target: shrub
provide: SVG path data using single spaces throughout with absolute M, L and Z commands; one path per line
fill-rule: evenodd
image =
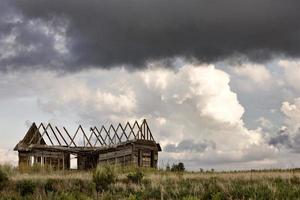
M 130 195 L 127 199 L 128 200 L 137 200 L 137 197 L 135 195 L 131 194 Z
M 185 171 L 185 168 L 183 163 L 181 162 L 177 163 L 179 164 L 173 164 L 171 170 L 172 171 L 178 172 L 182 172 Z
M 128 180 L 132 182 L 132 183 L 139 184 L 140 184 L 142 180 L 144 175 L 141 171 L 137 169 L 136 171 L 135 169 L 135 171 L 128 174 L 127 176 Z
M 169 163 L 167 163 L 166 170 L 166 171 L 170 171 L 171 169 Z
M 0 170 L 1 170 L 9 176 L 13 174 L 14 172 L 14 167 L 12 165 L 8 164 L 2 164 L 4 165 L 0 165 Z
M 32 181 L 28 180 L 24 180 L 19 182 L 18 182 L 16 186 L 17 186 L 17 190 L 18 190 L 21 196 L 26 196 L 34 193 L 35 188 L 36 186 Z
M 186 196 L 188 197 L 184 197 L 183 200 L 198 200 L 198 198 L 196 197 L 190 196 Z
M 91 200 L 93 199 L 83 193 L 77 192 L 59 192 L 57 193 L 53 193 L 51 197 L 50 195 L 47 199 L 60 200 Z
M 104 191 L 108 190 L 111 184 L 113 184 L 116 180 L 116 174 L 114 170 L 111 166 L 107 165 L 103 166 L 98 166 L 94 172 L 93 175 L 93 181 L 95 184 L 97 193 L 101 193 Z
M 48 179 L 44 187 L 46 193 L 52 192 L 56 192 L 58 190 L 57 187 L 58 181 L 55 179 Z
M 150 186 L 144 188 L 146 189 L 143 192 L 143 198 L 141 199 L 161 199 L 162 197 L 161 190 L 159 186 L 154 187 Z
M 5 185 L 8 181 L 8 176 L 6 172 L 0 168 L 0 190 L 2 190 Z
M 212 200 L 220 200 L 227 199 L 225 195 L 223 194 L 225 193 L 219 192 L 215 193 L 212 195 Z

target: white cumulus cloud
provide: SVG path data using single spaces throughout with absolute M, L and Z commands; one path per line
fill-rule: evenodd
M 273 158 L 277 151 L 264 140 L 261 128 L 251 129 L 246 128 L 242 119 L 245 109 L 240 103 L 236 93 L 231 90 L 229 74 L 222 70 L 218 69 L 213 65 L 195 65 L 187 63 L 175 70 L 154 65 L 142 71 L 131 72 L 120 68 L 109 70 L 99 69 L 89 70 L 61 76 L 59 73 L 39 70 L 32 72 L 22 72 L 22 80 L 19 73 L 2 75 L 0 84 L 10 89 L 0 90 L 0 95 L 7 98 L 14 98 L 21 99 L 25 97 L 33 100 L 40 109 L 39 113 L 32 113 L 32 118 L 38 118 L 33 115 L 48 116 L 49 121 L 59 123 L 72 120 L 87 125 L 96 125 L 129 121 L 146 118 L 148 121 L 154 137 L 164 147 L 174 147 L 160 154 L 161 162 L 172 160 L 179 160 L 191 162 L 189 168 L 197 168 L 197 164 L 218 166 L 227 163 L 236 163 L 261 162 Z M 188 146 L 188 141 L 193 141 L 192 145 Z M 9 93 L 13 89 L 15 94 Z

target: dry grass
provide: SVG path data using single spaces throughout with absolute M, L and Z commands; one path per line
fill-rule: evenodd
M 289 179 L 293 177 L 297 177 L 300 178 L 300 171 L 270 171 L 252 172 L 248 171 L 242 172 L 216 172 L 212 173 L 202 172 L 203 173 L 197 172 L 185 172 L 181 174 L 180 173 L 168 172 L 158 170 L 154 171 L 153 170 L 149 171 L 145 170 L 145 177 L 157 182 L 164 178 L 175 179 L 173 180 L 180 179 L 209 179 L 215 177 L 223 179 L 230 179 L 257 180 L 269 178 L 276 178 Z M 30 179 L 34 180 L 37 179 L 41 180 L 45 179 L 73 179 L 92 180 L 92 171 L 78 171 L 76 170 L 64 171 L 38 172 L 22 173 L 17 170 L 10 176 L 12 180 L 17 180 Z M 126 178 L 126 173 L 131 170 L 124 170 L 124 173 L 120 172 L 118 175 L 119 179 L 123 179 Z
M 92 178 L 92 172 L 76 171 L 57 171 L 59 172 L 54 172 L 48 173 L 50 172 L 29 173 L 23 173 L 17 172 L 11 176 L 11 180 L 15 181 L 24 180 L 29 180 L 27 179 L 34 180 L 46 180 L 50 179 L 67 180 L 74 179 L 87 180 L 91 180 Z
M 93 183 L 93 171 L 50 171 L 38 169 L 29 170 L 25 173 L 20 173 L 17 169 L 4 168 L 0 166 L 0 170 L 5 170 L 9 175 L 9 181 L 6 185 L 4 190 L 0 191 L 0 200 L 5 199 L 71 199 L 162 199 L 187 199 L 191 200 L 198 199 L 292 199 L 300 199 L 300 170 L 274 170 L 230 172 L 186 172 L 180 173 L 160 170 L 142 169 L 144 177 L 141 183 L 133 183 L 127 178 L 127 174 L 137 169 L 132 167 L 122 168 L 117 166 L 113 166 L 115 172 L 117 177 L 117 182 L 112 185 L 109 190 L 98 196 Z M 20 195 L 20 191 L 16 186 L 29 185 L 33 182 L 34 188 L 34 193 L 27 196 Z

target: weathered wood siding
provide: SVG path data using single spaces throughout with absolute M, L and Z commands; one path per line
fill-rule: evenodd
M 77 154 L 77 168 L 80 170 L 91 169 L 96 167 L 98 162 L 98 153 L 79 153 L 81 154 Z
M 99 164 L 118 164 L 123 166 L 126 165 L 131 165 L 143 167 L 151 167 L 155 168 L 157 167 L 158 155 L 158 150 L 156 144 L 152 142 L 142 140 L 138 140 L 138 141 L 133 142 L 126 145 L 119 146 L 115 148 L 111 148 L 106 150 L 100 151 L 99 156 Z

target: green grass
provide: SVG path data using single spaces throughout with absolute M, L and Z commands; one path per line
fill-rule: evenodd
M 0 191 L 0 200 L 9 199 L 13 200 L 22 199 L 59 199 L 63 200 L 84 199 L 126 199 L 130 200 L 159 199 L 181 199 L 185 200 L 208 199 L 218 200 L 223 199 L 300 199 L 300 170 L 274 170 L 230 172 L 186 172 L 180 173 L 149 169 L 137 169 L 130 167 L 124 168 L 111 166 L 111 173 L 115 180 L 109 182 L 110 187 L 102 187 L 100 193 L 96 190 L 99 179 L 101 185 L 102 169 L 98 169 L 98 172 L 62 171 L 59 172 L 38 170 L 34 169 L 34 172 L 19 173 L 18 170 L 0 166 L 1 173 L 6 173 L 9 179 L 3 179 Z M 132 177 L 139 175 L 140 181 L 134 181 Z M 104 176 L 104 185 L 108 178 Z

